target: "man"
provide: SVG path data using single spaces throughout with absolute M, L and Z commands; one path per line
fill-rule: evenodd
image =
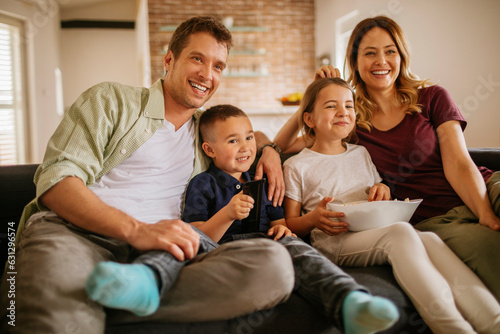
M 287 298 L 293 287 L 293 268 L 286 250 L 271 242 L 248 241 L 220 247 L 206 254 L 197 256 L 200 238 L 190 225 L 179 220 L 183 193 L 190 177 L 207 167 L 203 155 L 198 149 L 197 109 L 203 106 L 218 88 L 231 44 L 231 35 L 223 25 L 209 17 L 195 17 L 181 24 L 173 35 L 164 63 L 166 74 L 164 80 L 158 80 L 150 89 L 129 87 L 114 83 L 102 83 L 91 88 L 82 94 L 67 112 L 48 144 L 44 159 L 35 176 L 38 197 L 25 208 L 17 237 L 16 268 L 16 327 L 9 326 L 4 319 L 3 332 L 24 333 L 61 333 L 69 331 L 85 333 L 103 333 L 105 326 L 105 312 L 101 306 L 88 299 L 84 287 L 86 278 L 97 263 L 103 261 L 131 262 L 142 250 L 161 250 L 169 252 L 179 260 L 191 260 L 190 264 L 183 269 L 176 283 L 163 298 L 161 307 L 149 320 L 203 321 L 229 318 L 272 306 Z M 4 277 L 2 281 L 2 297 L 5 304 L 8 286 Z M 271 155 L 273 150 L 267 146 L 264 154 Z M 236 260 L 239 268 L 230 265 Z M 233 298 L 225 298 L 229 292 Z

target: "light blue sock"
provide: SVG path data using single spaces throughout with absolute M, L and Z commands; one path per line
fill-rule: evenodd
M 399 313 L 395 305 L 389 300 L 381 297 L 377 297 L 361 291 L 353 291 L 347 295 L 343 303 L 343 316 L 345 331 L 346 334 L 368 334 L 377 332 L 391 327 L 399 318 Z
M 152 314 L 158 309 L 160 300 L 157 280 L 153 269 L 144 264 L 121 264 L 114 262 L 100 262 L 94 269 L 88 278 L 86 284 L 86 291 L 90 298 L 99 303 L 107 307 L 128 310 L 140 316 L 144 316 Z

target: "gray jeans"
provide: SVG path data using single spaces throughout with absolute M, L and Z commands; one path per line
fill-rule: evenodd
M 342 329 L 342 305 L 347 294 L 355 290 L 368 291 L 356 283 L 352 277 L 347 274 L 311 246 L 300 239 L 295 237 L 285 237 L 274 243 L 284 245 L 293 263 L 295 278 L 294 291 L 301 295 L 307 300 L 323 315 L 333 320 L 336 326 Z M 184 266 L 189 264 L 189 261 L 179 262 L 170 253 L 158 251 L 148 252 L 137 258 L 134 262 L 146 264 L 153 268 L 158 273 L 162 286 L 162 293 L 167 292 L 175 282 L 178 274 Z M 262 240 L 270 241 L 264 233 L 248 233 L 235 235 L 225 242 L 223 246 L 250 240 Z M 200 253 L 213 251 L 219 246 L 202 232 L 196 229 L 200 236 Z M 255 279 L 261 281 L 265 284 L 266 277 L 256 277 Z M 205 280 L 201 276 L 199 280 Z
M 10 282 L 8 273 L 2 279 L 1 289 L 2 307 L 15 301 L 16 311 L 16 327 L 8 326 L 5 307 L 0 308 L 3 321 L 0 333 L 104 333 L 106 323 L 119 323 L 145 321 L 168 322 L 188 322 L 227 319 L 272 307 L 288 298 L 295 283 L 292 263 L 289 254 L 283 246 L 270 240 L 262 239 L 246 240 L 228 243 L 198 256 L 180 271 L 178 278 L 163 297 L 158 312 L 146 318 L 140 318 L 127 311 L 104 311 L 103 307 L 88 298 L 84 288 L 87 277 L 99 261 L 131 262 L 139 254 L 126 243 L 91 233 L 66 222 L 49 211 L 36 216 L 23 232 L 16 250 L 15 298 L 9 297 Z

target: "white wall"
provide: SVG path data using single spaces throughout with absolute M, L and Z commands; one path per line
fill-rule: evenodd
M 359 13 L 356 18 L 348 22 L 354 24 L 367 17 L 383 14 L 391 17 L 401 26 L 410 43 L 412 51 L 411 67 L 413 72 L 422 78 L 427 78 L 447 89 L 468 121 L 465 137 L 469 147 L 500 147 L 500 63 L 499 59 L 500 49 L 499 37 L 500 33 L 500 1 L 492 0 L 480 0 L 476 1 L 464 0 L 359 0 L 355 1 L 335 0 L 316 0 L 317 12 L 317 56 L 326 51 L 335 54 L 335 21 L 356 9 Z
M 68 28 L 61 30 L 61 66 L 64 89 L 64 104 L 65 108 L 69 107 L 83 91 L 95 84 L 105 81 L 114 81 L 134 86 L 142 86 L 141 66 L 138 58 L 136 29 L 108 29 Z M 119 0 L 109 1 L 64 9 L 61 13 L 61 20 L 74 20 L 78 19 L 120 21 L 135 21 L 137 13 L 136 0 Z
M 335 21 L 355 9 L 359 10 L 359 16 L 347 22 L 354 24 L 363 18 L 380 13 L 388 14 L 403 27 L 412 47 L 412 70 L 422 78 L 428 78 L 446 87 L 468 120 L 465 136 L 469 147 L 500 147 L 500 63 L 497 59 L 500 52 L 498 37 L 500 33 L 500 20 L 496 19 L 500 11 L 500 2 L 495 0 L 437 0 L 316 0 L 317 15 L 316 34 L 316 54 L 329 53 L 335 54 Z M 55 69 L 61 68 L 64 88 L 64 106 L 71 104 L 81 92 L 93 84 L 102 81 L 113 80 L 135 85 L 144 85 L 142 77 L 147 77 L 144 61 L 148 56 L 138 57 L 137 37 L 131 32 L 100 30 L 98 34 L 88 31 L 77 32 L 66 29 L 61 32 L 59 19 L 102 19 L 135 20 L 137 9 L 136 0 L 108 0 L 100 4 L 89 4 L 86 8 L 77 7 L 65 8 L 61 15 L 58 9 L 56 0 L 47 0 L 44 6 L 36 6 L 25 1 L 5 0 L 0 2 L 0 11 L 24 20 L 28 28 L 27 40 L 30 126 L 32 153 L 27 162 L 41 162 L 47 142 L 62 118 L 57 114 Z M 256 121 L 255 129 L 264 129 L 271 138 L 287 117 L 281 114 L 271 120 L 260 117 Z M 69 5 L 75 2 L 59 0 L 59 3 Z M 99 64 L 109 61 L 109 65 L 101 68 Z M 147 21 L 143 29 L 147 32 Z
M 27 80 L 29 111 L 29 122 L 31 150 L 26 162 L 40 162 L 43 157 L 47 141 L 60 121 L 60 117 L 57 115 L 55 70 L 59 67 L 59 12 L 57 2 L 48 0 L 44 5 L 38 6 L 22 1 L 9 0 L 0 2 L 0 10 L 3 14 L 21 19 L 25 24 L 25 35 L 27 59 Z
M 43 2 L 32 1 L 5 0 L 0 3 L 0 11 L 4 14 L 23 20 L 27 28 L 26 40 L 27 50 L 27 74 L 29 106 L 29 118 L 31 150 L 26 163 L 38 163 L 42 161 L 47 142 L 61 120 L 58 110 L 55 69 L 62 70 L 63 97 L 62 109 L 68 107 L 84 90 L 101 81 L 115 81 L 136 86 L 143 86 L 143 77 L 149 77 L 148 64 L 144 64 L 144 59 L 149 59 L 148 55 L 143 56 L 150 50 L 140 50 L 145 48 L 147 36 L 138 37 L 136 30 L 108 29 L 60 29 L 60 20 L 84 19 L 136 21 L 139 4 L 143 5 L 145 0 L 103 0 L 95 1 L 47 0 Z M 147 33 L 147 20 L 143 18 L 141 34 Z

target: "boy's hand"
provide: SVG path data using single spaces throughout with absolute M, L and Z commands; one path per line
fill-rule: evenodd
M 284 237 L 288 236 L 292 236 L 296 237 L 296 234 L 295 234 L 287 227 L 283 225 L 276 225 L 271 227 L 268 231 L 268 236 L 274 236 L 274 240 L 278 240 Z
M 324 232 L 329 235 L 334 235 L 349 231 L 347 230 L 348 223 L 344 222 L 337 221 L 333 221 L 329 218 L 336 218 L 343 217 L 345 213 L 339 212 L 334 212 L 326 209 L 326 205 L 334 199 L 333 197 L 324 197 L 318 204 L 314 210 L 309 213 L 313 222 L 316 227 Z
M 234 221 L 235 220 L 241 220 L 247 217 L 253 207 L 254 200 L 251 196 L 243 194 L 243 192 L 239 192 L 238 194 L 234 195 L 230 202 L 226 206 L 225 208 L 229 219 Z
M 391 199 L 390 190 L 388 186 L 382 183 L 378 183 L 371 187 L 369 193 L 368 201 L 372 201 L 389 200 Z

